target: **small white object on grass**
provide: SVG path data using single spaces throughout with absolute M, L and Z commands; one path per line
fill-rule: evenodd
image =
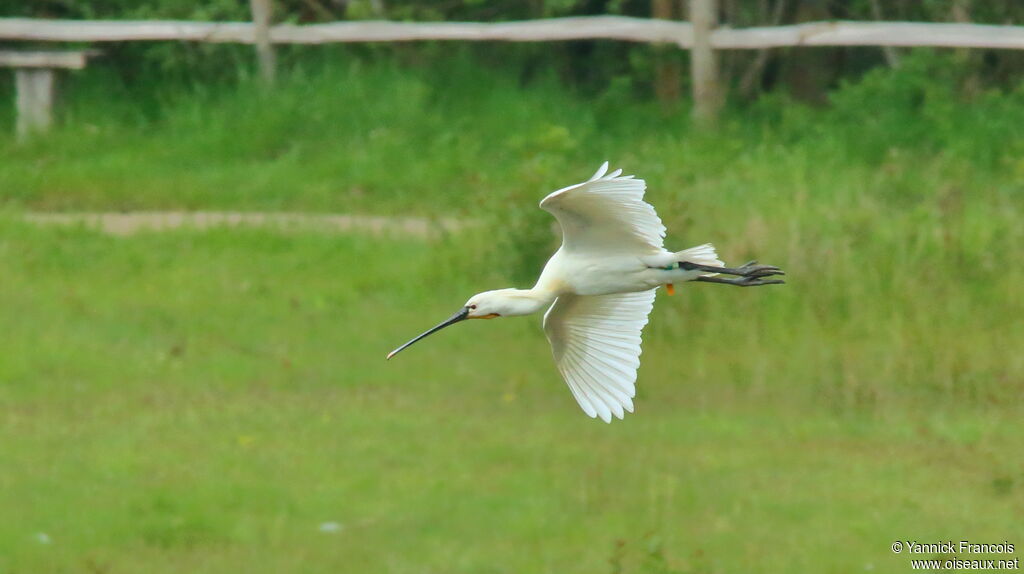
M 319 529 L 321 532 L 330 533 L 335 533 L 340 532 L 343 528 L 341 524 L 337 522 L 330 521 L 320 524 Z

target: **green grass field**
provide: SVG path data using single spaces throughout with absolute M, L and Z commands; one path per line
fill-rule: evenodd
M 445 274 L 469 271 L 450 259 L 453 246 L 309 234 L 227 231 L 153 234 L 124 239 L 78 230 L 42 230 L 7 221 L 2 227 L 2 342 L 3 472 L 0 507 L 11 519 L 0 525 L 0 554 L 5 572 L 116 571 L 660 572 L 903 571 L 908 564 L 887 549 L 897 538 L 1001 540 L 1019 533 L 1024 428 L 1017 396 L 1020 360 L 982 332 L 907 321 L 875 333 L 819 323 L 811 309 L 820 299 L 797 273 L 786 290 L 740 290 L 701 284 L 659 301 L 647 338 L 636 414 L 609 426 L 582 415 L 552 366 L 536 319 L 466 324 L 387 364 L 383 353 L 497 278 Z M 1003 376 L 993 381 L 973 366 L 983 351 Z M 823 283 L 835 298 L 851 290 L 845 283 Z M 320 532 L 321 523 L 341 523 L 340 533 Z M 955 304 L 941 295 L 928 306 Z
M 1023 140 L 1010 121 L 1023 115 L 1018 94 L 995 95 L 948 115 L 946 96 L 930 94 L 920 108 L 900 107 L 906 77 L 873 77 L 839 92 L 827 111 L 770 101 L 707 135 L 620 96 L 583 98 L 546 83 L 524 89 L 498 73 L 464 94 L 424 75 L 352 66 L 289 80 L 276 94 L 180 94 L 144 120 L 93 101 L 86 77 L 63 131 L 25 146 L 0 141 L 0 168 L 0 427 L 0 572 L 199 572 L 590 573 L 907 572 L 911 556 L 890 551 L 893 540 L 1011 542 L 1021 549 L 1024 502 L 1024 263 Z M 386 351 L 451 313 L 476 291 L 529 282 L 557 242 L 536 202 L 547 191 L 584 179 L 606 158 L 647 179 L 674 249 L 712 240 L 729 263 L 756 257 L 787 269 L 787 286 L 755 289 L 685 284 L 674 298 L 660 295 L 646 335 L 635 414 L 609 425 L 586 418 L 555 371 L 537 318 L 463 323 L 385 363 Z M 83 228 L 40 228 L 20 221 L 24 210 L 275 209 L 473 217 L 482 224 L 436 240 L 264 230 L 177 231 L 113 237 Z

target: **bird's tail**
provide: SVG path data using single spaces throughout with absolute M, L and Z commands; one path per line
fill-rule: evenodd
M 687 249 L 674 253 L 674 255 L 677 262 L 687 262 L 710 266 L 723 267 L 724 263 L 719 259 L 715 250 L 712 244 L 708 243 Z M 709 273 L 705 275 L 716 275 L 713 273 Z

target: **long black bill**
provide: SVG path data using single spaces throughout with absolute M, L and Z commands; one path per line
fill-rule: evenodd
M 468 318 L 470 308 L 464 307 L 451 317 L 443 322 L 423 333 L 392 351 L 387 356 L 388 360 L 398 353 L 408 347 L 420 340 L 444 328 Z

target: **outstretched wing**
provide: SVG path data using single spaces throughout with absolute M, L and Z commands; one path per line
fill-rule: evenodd
M 605 162 L 590 180 L 551 193 L 540 202 L 540 207 L 554 215 L 559 222 L 563 233 L 563 249 L 567 251 L 584 251 L 661 253 L 666 229 L 652 206 L 643 200 L 646 186 L 645 181 L 628 176 L 621 176 L 621 169 L 607 174 L 609 163 Z
M 632 398 L 635 394 L 635 384 L 641 351 L 641 333 L 648 320 L 655 296 L 655 290 L 640 292 L 593 296 L 561 295 L 544 316 L 544 331 L 551 345 L 556 365 L 582 409 L 591 417 L 599 416 L 606 422 L 610 422 L 612 415 L 622 419 L 625 411 L 633 412 Z

